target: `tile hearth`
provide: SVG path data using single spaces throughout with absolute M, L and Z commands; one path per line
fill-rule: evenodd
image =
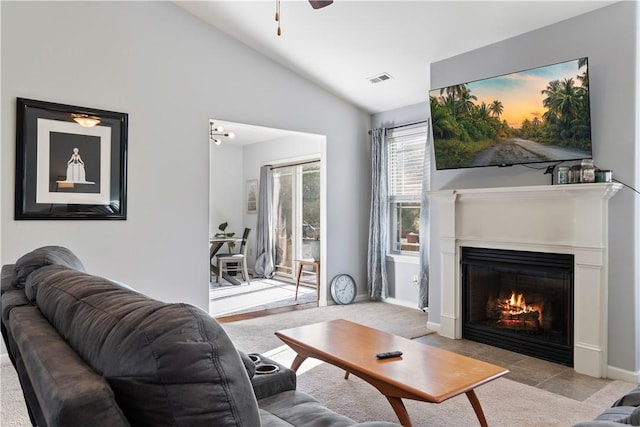
M 505 378 L 557 394 L 578 401 L 583 401 L 591 396 L 613 381 L 605 378 L 596 378 L 576 372 L 573 368 L 475 342 L 463 339 L 450 339 L 437 334 L 432 334 L 414 339 L 416 341 L 501 366 L 511 370 Z M 611 396 L 612 402 L 619 396 Z

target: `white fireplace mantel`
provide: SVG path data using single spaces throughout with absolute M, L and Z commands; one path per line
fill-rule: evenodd
M 435 202 L 434 209 L 438 209 L 440 218 L 441 304 L 440 335 L 458 340 L 462 335 L 460 247 L 470 247 L 574 254 L 574 369 L 578 372 L 597 377 L 605 377 L 607 370 L 608 284 L 608 201 L 623 185 L 616 183 L 579 184 L 446 190 L 429 192 Z

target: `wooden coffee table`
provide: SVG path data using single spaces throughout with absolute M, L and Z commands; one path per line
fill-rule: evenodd
M 482 427 L 487 425 L 480 403 L 474 391 L 476 387 L 507 374 L 508 370 L 498 366 L 417 342 L 342 319 L 338 319 L 279 331 L 274 334 L 297 353 L 291 367 L 295 372 L 307 357 L 315 358 L 343 369 L 347 372 L 345 379 L 350 372 L 371 384 L 387 398 L 403 427 L 412 425 L 402 398 L 435 403 L 440 403 L 462 393 L 466 394 Z M 401 358 L 378 360 L 375 354 L 394 350 L 403 351 Z

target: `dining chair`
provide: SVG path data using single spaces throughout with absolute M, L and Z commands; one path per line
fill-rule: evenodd
M 215 264 L 214 266 L 214 259 L 218 252 L 221 248 L 224 243 L 215 241 L 211 243 L 210 244 L 210 270 L 211 276 L 210 281 L 213 277 L 217 277 L 217 268 Z
M 221 280 L 223 273 L 240 272 L 247 283 L 250 284 L 250 280 L 247 267 L 246 253 L 247 247 L 247 240 L 251 230 L 250 228 L 245 228 L 238 253 L 220 253 L 216 254 L 217 262 L 218 283 Z

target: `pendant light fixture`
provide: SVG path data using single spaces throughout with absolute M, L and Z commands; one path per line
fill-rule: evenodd
M 236 136 L 233 132 L 224 132 L 224 127 L 220 125 L 215 125 L 214 121 L 210 121 L 210 141 L 217 145 L 221 145 L 222 141 L 221 137 L 224 137 L 232 139 Z

